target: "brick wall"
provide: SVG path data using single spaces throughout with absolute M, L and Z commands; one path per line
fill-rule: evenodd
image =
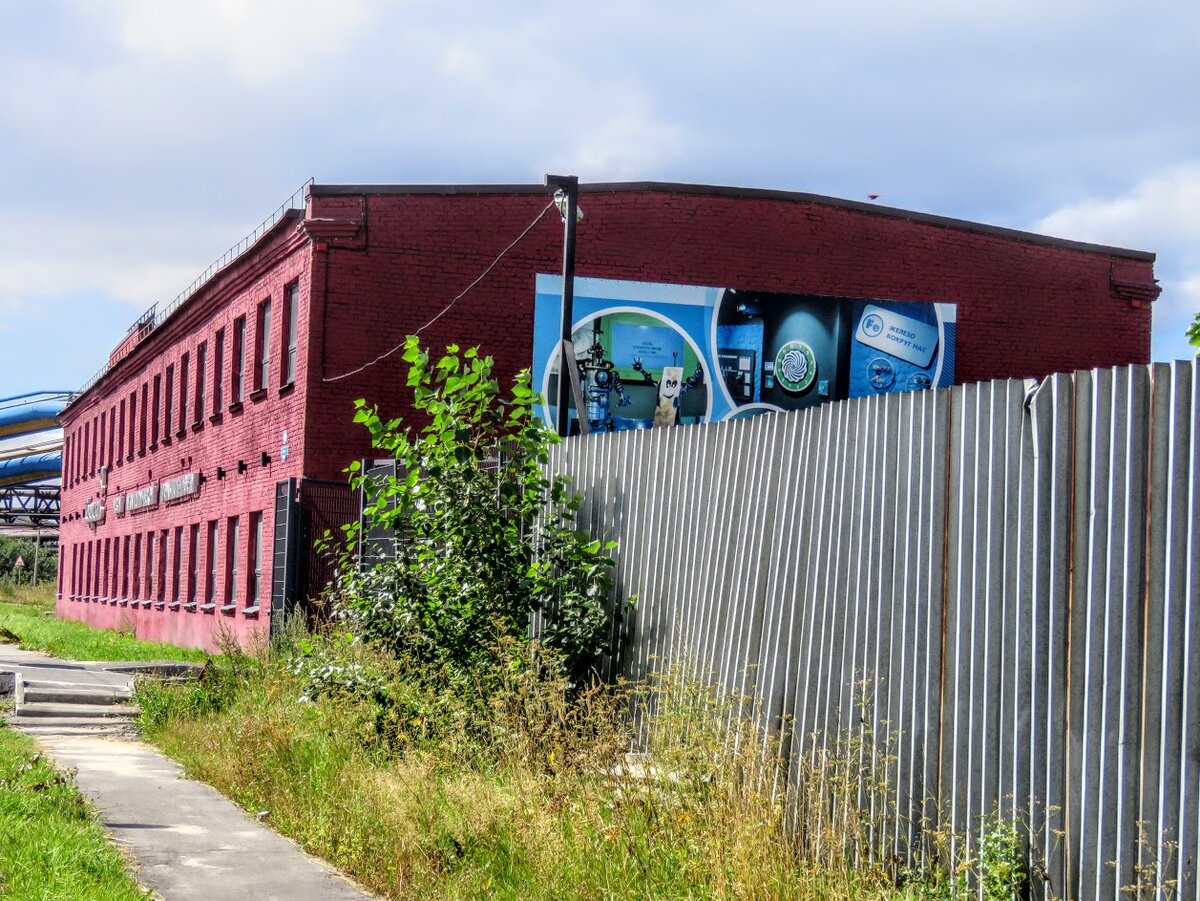
M 286 335 L 283 311 L 287 285 L 299 284 L 301 323 L 307 319 L 309 244 L 291 221 L 249 257 L 214 280 L 189 304 L 126 352 L 119 365 L 70 408 L 62 418 L 67 449 L 64 470 L 58 615 L 105 628 L 133 628 L 139 638 L 215 648 L 222 627 L 244 638 L 268 624 L 274 488 L 278 480 L 301 475 L 302 457 L 297 451 L 280 460 L 281 431 L 288 429 L 293 452 L 300 448 L 308 329 L 299 328 L 299 370 L 293 385 L 285 387 Z M 113 497 L 191 472 L 203 473 L 204 481 L 195 495 L 145 511 L 114 516 Z M 171 370 L 173 423 L 156 437 L 148 416 L 142 441 L 143 392 L 152 413 L 155 378 L 165 395 L 168 366 Z M 262 612 L 250 614 L 252 517 L 263 514 Z M 265 387 L 255 391 L 262 303 L 269 298 L 272 312 L 268 379 Z M 234 397 L 234 322 L 246 318 L 244 400 Z M 106 520 L 94 529 L 83 519 L 86 504 L 104 499 Z M 203 417 L 196 417 L 199 344 L 205 344 Z M 237 517 L 237 584 L 230 579 L 231 517 Z M 224 334 L 220 408 L 215 407 L 217 386 L 217 333 Z M 209 593 L 208 575 L 211 564 L 210 522 L 217 525 L 215 584 Z M 154 557 L 151 590 L 147 589 L 146 541 L 153 534 Z M 175 530 L 182 529 L 182 568 L 176 585 Z M 197 526 L 196 583 L 192 579 L 192 526 Z M 101 495 L 99 470 L 108 465 L 107 495 Z M 183 396 L 184 353 L 187 357 L 187 397 Z M 130 394 L 136 394 L 135 416 L 130 420 Z M 187 402 L 186 417 L 180 428 L 180 403 Z M 166 561 L 161 555 L 164 534 L 169 549 Z
M 859 204 L 836 204 L 798 197 L 584 188 L 580 202 L 586 214 L 577 231 L 577 275 L 839 296 L 957 303 L 956 376 L 962 382 L 1149 361 L 1150 311 L 1146 304 L 1113 296 L 1112 278 L 1148 285 L 1154 280 L 1152 255 L 1119 253 Z M 361 366 L 431 320 L 526 227 L 548 200 L 544 192 L 320 194 L 311 203 L 313 216 L 343 223 L 341 233 L 318 245 L 314 263 L 314 302 L 326 310 L 315 321 L 310 357 L 313 407 L 323 411 L 306 432 L 306 458 L 330 478 L 350 459 L 370 452 L 363 434 L 345 428 L 353 397 L 368 397 L 390 413 L 402 412 L 403 366 L 398 354 L 356 376 L 330 384 L 318 381 Z M 495 357 L 505 378 L 531 363 L 534 275 L 561 270 L 562 224 L 554 210 L 477 287 L 422 335 L 429 344 L 479 344 Z

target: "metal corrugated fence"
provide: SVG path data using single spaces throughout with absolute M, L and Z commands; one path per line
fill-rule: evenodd
M 1002 381 L 847 401 L 793 413 L 709 425 L 572 438 L 553 450 L 548 470 L 570 476 L 583 498 L 579 522 L 597 537 L 616 539 L 616 592 L 639 596 L 605 665 L 633 678 L 666 667 L 684 648 L 731 690 L 755 693 L 782 732 L 793 763 L 850 730 L 890 736 L 897 759 L 888 774 L 897 815 L 888 838 L 897 854 L 920 856 L 930 827 L 953 832 L 957 858 L 973 853 L 986 817 L 995 814 L 1028 825 L 1032 860 L 1046 869 L 1039 896 L 1110 899 L 1142 878 L 1197 899 L 1200 846 L 1200 381 L 1194 361 L 1054 375 L 1039 384 Z

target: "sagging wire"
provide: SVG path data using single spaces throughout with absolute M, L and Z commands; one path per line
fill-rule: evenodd
M 468 293 L 487 276 L 504 257 L 525 238 L 550 210 L 556 207 L 555 201 L 551 200 L 519 235 L 506 247 L 495 258 L 481 273 L 445 306 L 438 314 L 412 333 L 414 335 L 419 335 L 439 320 L 447 313 Z M 338 381 L 360 373 L 387 358 L 405 346 L 406 339 L 369 362 L 352 370 L 335 376 L 322 378 L 322 382 L 327 383 Z

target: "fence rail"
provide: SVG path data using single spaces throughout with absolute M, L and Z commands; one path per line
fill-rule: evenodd
M 918 854 L 929 826 L 953 832 L 957 857 L 974 853 L 986 816 L 996 813 L 1027 825 L 1031 859 L 1046 870 L 1036 894 L 1049 898 L 1116 898 L 1121 887 L 1154 884 L 1158 894 L 1200 899 L 1200 412 L 1198 364 L 1184 362 L 1053 375 L 1039 384 L 1003 381 L 848 401 L 799 412 L 710 425 L 573 438 L 553 450 L 549 471 L 569 475 L 584 498 L 579 521 L 595 535 L 618 540 L 616 591 L 640 597 L 605 666 L 634 677 L 667 665 L 684 648 L 714 670 L 725 688 L 754 693 L 781 729 L 793 763 L 848 732 L 893 736 L 898 753 L 890 787 L 898 813 L 889 840 L 899 854 Z

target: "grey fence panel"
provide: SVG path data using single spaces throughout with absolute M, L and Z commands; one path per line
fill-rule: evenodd
M 842 738 L 887 740 L 896 755 L 889 795 L 896 814 L 877 838 L 877 852 L 928 860 L 930 829 L 950 831 L 955 860 L 974 853 L 991 814 L 1027 824 L 1035 898 L 1114 898 L 1134 885 L 1196 899 L 1200 844 L 1200 467 L 1200 380 L 1192 362 L 1055 375 L 1034 386 L 1011 380 L 825 405 L 796 413 L 694 427 L 572 438 L 551 453 L 547 472 L 568 474 L 585 497 L 579 521 L 597 537 L 616 539 L 615 597 L 638 593 L 637 608 L 613 629 L 614 655 L 605 670 L 638 678 L 686 654 L 726 690 L 755 696 L 769 725 L 778 730 L 793 780 Z
M 1032 650 L 1029 686 L 1031 709 L 1029 753 L 1029 795 L 1026 813 L 1031 831 L 1031 856 L 1045 868 L 1048 884 L 1044 886 L 1044 897 L 1063 897 L 1067 874 L 1064 836 L 1066 820 L 1067 635 L 1069 602 L 1070 548 L 1073 384 L 1069 376 L 1057 375 L 1044 382 L 1030 402 L 1032 427 L 1035 537 L 1031 544 L 1032 617 L 1028 644 Z M 1023 765 L 1020 747 L 1015 754 L 1016 766 Z
M 1156 407 L 1155 432 L 1167 443 L 1165 514 L 1158 536 L 1151 532 L 1150 563 L 1162 562 L 1160 605 L 1163 631 L 1161 760 L 1158 810 L 1154 820 L 1156 849 L 1161 853 L 1155 868 L 1161 879 L 1175 879 L 1182 898 L 1200 897 L 1200 768 L 1200 635 L 1200 549 L 1200 378 L 1196 362 L 1171 364 L 1171 390 L 1163 407 Z M 1164 843 L 1177 842 L 1173 855 L 1163 852 Z M 1154 612 L 1156 598 L 1152 592 L 1150 610 Z

